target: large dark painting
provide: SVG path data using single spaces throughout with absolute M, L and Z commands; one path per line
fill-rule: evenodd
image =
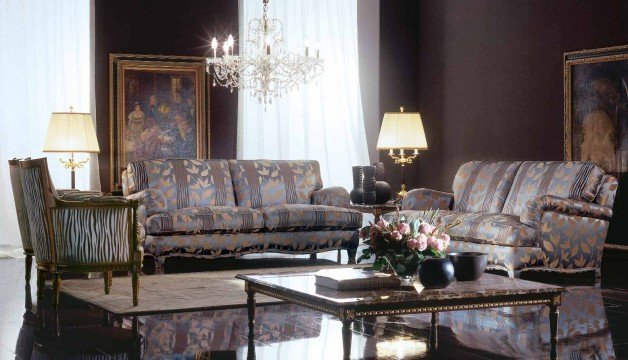
M 121 171 L 129 162 L 162 158 L 206 158 L 208 154 L 209 132 L 207 106 L 208 91 L 206 84 L 205 59 L 198 57 L 157 56 L 113 54 L 110 56 L 111 72 L 111 105 L 112 185 L 118 184 Z
M 565 159 L 570 160 L 592 161 L 603 167 L 608 173 L 619 174 L 628 172 L 628 46 L 616 47 L 573 52 L 564 54 L 565 97 Z

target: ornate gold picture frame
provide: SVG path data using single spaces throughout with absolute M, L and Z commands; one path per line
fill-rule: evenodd
M 110 140 L 111 188 L 115 189 L 120 182 L 121 173 L 129 162 L 162 158 L 207 158 L 209 154 L 209 143 L 210 135 L 208 98 L 209 94 L 205 58 L 199 57 L 121 54 L 110 54 Z
M 610 173 L 617 175 L 628 172 L 628 45 L 564 53 L 564 154 L 565 160 L 593 161 Z

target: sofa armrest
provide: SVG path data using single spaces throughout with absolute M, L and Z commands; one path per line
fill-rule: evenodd
M 83 191 L 72 189 L 56 189 L 57 193 L 60 199 L 70 201 L 81 201 L 86 200 L 97 197 L 103 197 L 104 193 L 97 191 Z
M 163 212 L 167 210 L 167 204 L 165 196 L 162 191 L 157 189 L 149 188 L 136 193 L 132 194 L 126 196 L 126 199 L 133 200 L 137 200 L 141 209 L 140 211 L 144 212 L 147 217 L 148 217 L 154 214 Z
M 526 207 L 527 209 L 521 217 L 521 222 L 529 226 L 538 227 L 543 218 L 544 213 L 549 212 L 555 212 L 567 215 L 572 215 L 608 221 L 610 221 L 614 213 L 611 208 L 598 204 L 562 198 L 554 195 L 539 195 L 528 200 Z
M 324 205 L 340 207 L 348 208 L 350 205 L 350 199 L 348 191 L 342 187 L 334 186 L 336 187 L 329 187 L 318 190 L 313 192 L 311 198 L 311 204 L 316 205 Z
M 428 210 L 432 209 L 445 210 L 449 210 L 453 207 L 454 194 L 423 188 L 415 189 L 407 192 L 402 201 L 402 210 Z

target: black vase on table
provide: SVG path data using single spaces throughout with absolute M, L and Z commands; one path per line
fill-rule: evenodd
M 372 164 L 376 168 L 375 173 L 376 181 L 386 181 L 386 177 L 384 163 L 382 162 L 376 162 Z
M 364 204 L 372 205 L 376 203 L 376 195 L 375 186 L 376 182 L 375 177 L 375 170 L 376 170 L 375 166 L 365 166 L 362 168 L 363 174 L 363 190 L 364 190 L 362 198 Z
M 418 267 L 417 274 L 422 286 L 428 289 L 440 289 L 445 288 L 451 284 L 454 279 L 454 266 L 448 258 L 432 257 L 428 257 L 423 260 Z
M 456 281 L 474 281 L 479 280 L 484 273 L 488 262 L 488 254 L 479 252 L 461 252 L 457 253 L 451 253 L 446 256 L 452 263 L 454 267 Z
M 376 200 L 375 204 L 383 204 L 390 200 L 391 196 L 391 187 L 387 182 L 383 181 L 376 181 L 375 186 Z
M 372 164 L 375 168 L 375 181 L 376 179 L 375 187 L 376 197 L 375 204 L 383 204 L 387 202 L 392 197 L 391 187 L 386 181 L 385 170 L 383 162 L 376 162 Z
M 355 204 L 362 204 L 363 196 L 363 173 L 362 166 L 352 166 L 353 176 L 353 180 L 354 188 L 351 190 L 350 195 L 351 202 Z

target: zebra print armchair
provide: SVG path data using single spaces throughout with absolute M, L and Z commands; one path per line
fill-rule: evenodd
M 9 162 L 10 177 L 14 198 L 19 228 L 25 259 L 25 273 L 26 289 L 30 288 L 31 271 L 32 267 L 33 249 L 30 239 L 30 233 L 28 221 L 22 188 L 20 173 L 20 165 L 18 159 L 11 159 Z M 32 305 L 27 298 L 26 309 L 30 310 Z
M 53 280 L 53 306 L 58 307 L 62 272 L 104 272 L 105 294 L 109 294 L 112 278 L 112 271 L 130 271 L 132 275 L 133 305 L 138 306 L 139 274 L 141 268 L 142 256 L 137 237 L 137 202 L 120 197 L 100 196 L 96 194 L 83 194 L 62 199 L 54 188 L 50 180 L 46 158 L 20 161 L 20 174 L 31 240 L 37 266 L 37 298 L 39 303 L 42 299 L 45 273 L 50 273 Z

